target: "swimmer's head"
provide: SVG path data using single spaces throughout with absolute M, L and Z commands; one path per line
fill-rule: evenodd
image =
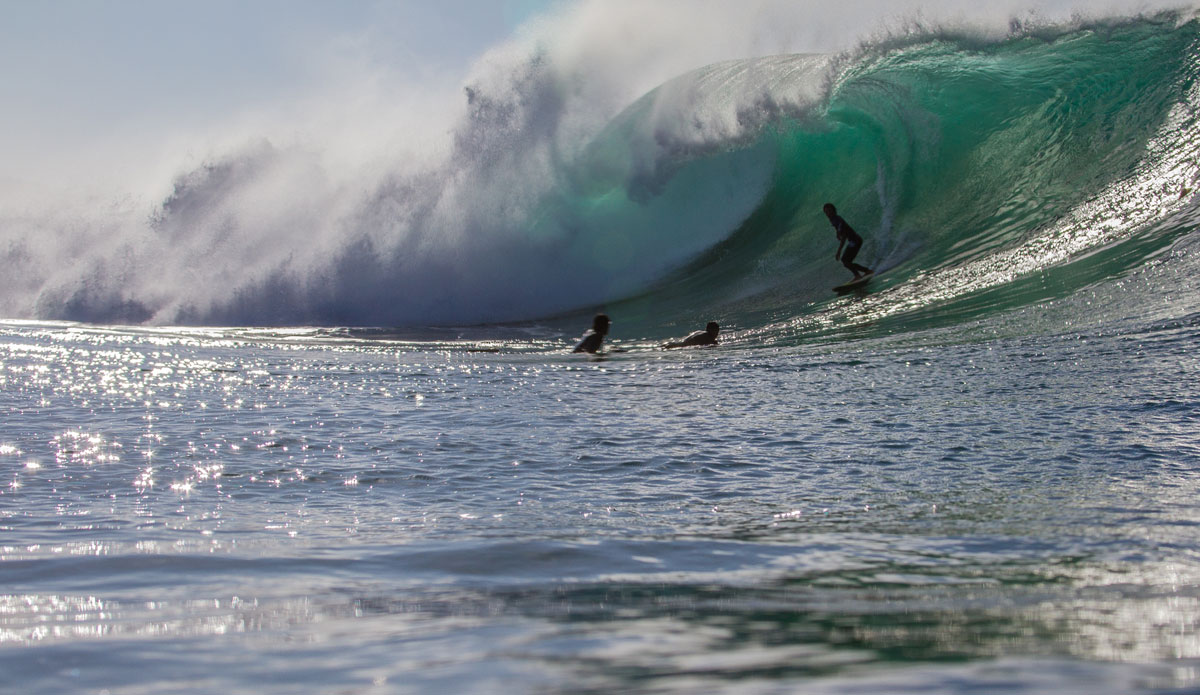
M 595 316 L 593 322 L 593 330 L 600 334 L 607 334 L 611 322 L 607 315 L 602 313 Z
M 719 324 L 714 321 L 709 321 L 706 327 L 706 332 L 711 335 L 715 337 L 719 333 L 720 329 Z

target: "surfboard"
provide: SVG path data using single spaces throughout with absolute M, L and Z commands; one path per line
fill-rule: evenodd
M 869 273 L 861 277 L 833 288 L 832 288 L 834 292 L 843 293 L 865 286 L 874 275 L 874 273 Z

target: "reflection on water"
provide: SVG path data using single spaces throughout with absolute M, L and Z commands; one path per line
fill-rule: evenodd
M 1087 585 L 1073 568 L 1045 571 L 960 568 L 955 576 L 925 575 L 899 566 L 889 573 L 832 572 L 818 576 L 785 578 L 760 585 L 609 582 L 497 590 L 425 589 L 331 597 L 343 592 L 333 588 L 319 598 L 133 602 L 53 595 L 8 595 L 0 605 L 0 641 L 57 644 L 115 639 L 153 654 L 164 650 L 154 642 L 164 637 L 173 642 L 252 634 L 256 649 L 275 659 L 293 643 L 333 643 L 361 653 L 345 661 L 328 654 L 325 679 L 352 679 L 362 663 L 375 659 L 372 678 L 401 682 L 410 674 L 442 670 L 472 682 L 487 681 L 487 665 L 499 662 L 530 670 L 549 683 L 591 692 L 639 688 L 672 692 L 698 687 L 717 690 L 757 679 L 783 684 L 830 678 L 867 679 L 887 665 L 988 663 L 1023 658 L 1063 664 L 1078 661 L 1140 665 L 1139 674 L 1182 685 L 1196 682 L 1187 667 L 1170 676 L 1145 664 L 1199 662 L 1198 596 L 1145 588 L 1156 578 L 1124 577 L 1121 583 Z
M 1080 682 L 1100 694 L 1197 685 L 1200 564 L 1196 559 L 1197 385 L 1194 324 L 1176 323 L 1102 334 L 941 343 L 908 339 L 777 349 L 628 353 L 598 362 L 546 351 L 482 353 L 452 347 L 329 339 L 240 342 L 223 333 L 6 327 L 3 334 L 0 451 L 0 684 L 33 693 L 93 688 L 145 693 L 190 687 L 233 692 L 622 691 L 651 692 L 877 692 L 882 682 L 895 692 L 1052 692 Z

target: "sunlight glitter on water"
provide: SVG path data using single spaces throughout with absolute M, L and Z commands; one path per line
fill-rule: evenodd
M 41 351 L 46 370 L 8 371 L 10 412 L 21 410 L 21 428 L 4 431 L 1 464 L 15 468 L 22 486 L 0 489 L 5 644 L 51 649 L 133 644 L 114 653 L 125 667 L 150 654 L 186 669 L 168 653 L 196 639 L 215 652 L 235 649 L 221 637 L 239 633 L 255 653 L 287 661 L 287 640 L 312 640 L 332 671 L 348 668 L 345 653 L 371 654 L 372 676 L 394 684 L 434 663 L 470 681 L 490 662 L 547 675 L 549 654 L 564 655 L 574 678 L 618 690 L 632 681 L 712 685 L 769 671 L 798 679 L 879 667 L 899 653 L 908 664 L 1032 653 L 1111 663 L 1196 658 L 1194 572 L 1185 557 L 1164 565 L 1146 558 L 1182 546 L 1197 515 L 1190 482 L 1190 386 L 1171 379 L 1171 398 L 1164 400 L 1162 359 L 1177 366 L 1189 336 L 1140 341 L 1139 364 L 1109 359 L 1108 349 L 1125 338 L 1040 338 L 928 348 L 869 343 L 784 350 L 627 354 L 595 362 L 551 354 L 493 355 L 375 345 L 257 345 L 235 360 L 216 344 L 172 345 L 160 332 L 150 346 L 122 337 L 97 363 L 136 387 L 127 398 L 85 375 L 71 388 L 44 378 L 77 351 Z M 170 371 L 112 351 L 169 357 Z M 506 630 L 515 641 L 501 647 L 490 635 Z M 71 344 L 71 334 L 39 338 Z M 238 362 L 235 374 L 211 367 Z M 1141 643 L 1121 652 L 1129 634 Z

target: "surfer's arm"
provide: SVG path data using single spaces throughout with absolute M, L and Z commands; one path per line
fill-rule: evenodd
M 691 334 L 681 341 L 667 343 L 661 346 L 665 349 L 710 345 L 714 345 L 718 342 L 705 331 L 698 331 Z
M 840 260 L 840 257 L 846 242 L 845 238 L 839 238 L 839 245 L 837 250 L 835 253 L 835 260 Z

